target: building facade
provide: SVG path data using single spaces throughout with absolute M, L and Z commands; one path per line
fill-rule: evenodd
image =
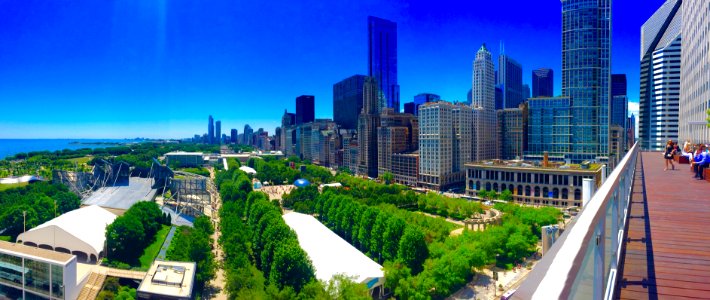
M 497 157 L 501 159 L 514 159 L 523 157 L 527 147 L 528 117 L 527 103 L 523 102 L 518 108 L 510 109 L 497 110 L 497 133 L 499 145 L 497 148 L 498 152 Z
M 639 136 L 642 148 L 650 150 L 662 150 L 669 139 L 676 141 L 678 137 L 679 123 L 679 102 L 681 82 L 681 38 L 682 16 L 681 1 L 671 0 L 664 3 L 644 24 L 641 28 L 641 51 L 639 118 Z
M 582 185 L 583 179 L 594 179 L 597 188 L 601 183 L 601 167 L 597 164 L 582 165 L 556 164 L 551 163 L 538 165 L 532 162 L 518 161 L 486 161 L 466 164 L 466 193 L 471 196 L 477 196 L 478 191 L 495 191 L 499 193 L 508 189 L 512 194 L 514 202 L 521 204 L 534 205 L 546 205 L 560 207 L 582 206 Z
M 314 103 L 315 101 L 314 96 L 310 95 L 303 95 L 296 98 L 296 125 L 315 121 Z
M 683 22 L 681 32 L 682 37 L 681 46 L 682 50 L 681 57 L 681 84 L 679 106 L 679 139 L 684 140 L 689 140 L 700 143 L 710 143 L 710 128 L 706 126 L 708 116 L 707 111 L 710 107 L 710 25 L 710 1 L 704 0 L 682 0 L 682 18 Z
M 0 241 L 0 296 L 4 299 L 66 299 L 70 300 L 77 299 L 82 286 L 81 284 L 86 278 L 77 278 L 77 258 L 73 255 L 4 241 Z
M 358 118 L 363 106 L 363 86 L 366 75 L 353 75 L 333 85 L 333 119 L 336 124 L 345 129 L 356 129 Z
M 473 63 L 472 97 L 473 119 L 473 137 L 472 161 L 477 161 L 495 158 L 497 150 L 496 129 L 495 94 L 495 72 L 491 54 L 483 43 L 481 48 L 477 51 L 476 57 Z
M 420 107 L 419 128 L 419 166 L 418 185 L 428 189 L 441 190 L 464 181 L 463 164 L 470 160 L 472 138 L 471 133 L 473 126 L 473 110 L 469 107 L 462 104 L 454 104 L 443 101 L 427 103 Z
M 548 152 L 552 160 L 559 161 L 570 159 L 567 155 L 571 152 L 572 144 L 571 130 L 572 118 L 570 98 L 566 97 L 553 97 L 551 98 L 532 98 L 528 100 L 528 145 L 525 154 L 526 159 L 537 160 L 542 160 L 544 152 Z
M 396 153 L 392 154 L 391 159 L 392 163 L 391 164 L 393 177 L 395 183 L 411 186 L 417 186 L 418 181 L 419 163 L 419 155 L 418 151 L 407 153 Z
M 376 178 L 378 174 L 377 143 L 377 129 L 380 125 L 380 115 L 382 107 L 379 104 L 377 82 L 375 78 L 371 77 L 366 77 L 364 85 L 364 91 L 363 110 L 359 116 L 358 125 L 358 139 L 359 149 L 358 154 L 359 156 L 357 173 L 371 177 Z
M 400 108 L 399 87 L 397 77 L 397 24 L 391 21 L 371 16 L 368 16 L 368 75 L 374 78 L 378 86 L 378 94 L 379 106 L 384 107 L 393 108 L 395 112 L 400 112 Z
M 573 161 L 604 159 L 609 153 L 609 113 L 610 91 L 611 33 L 611 0 L 562 0 L 562 95 L 571 98 L 572 125 L 571 130 L 571 152 L 569 156 Z
M 221 139 L 222 135 L 221 128 L 221 121 L 217 120 L 215 124 L 215 139 L 213 140 L 213 144 L 221 144 Z
M 554 92 L 554 74 L 552 69 L 546 68 L 540 68 L 532 71 L 532 98 L 543 97 L 552 97 Z
M 214 129 L 214 120 L 212 116 L 210 115 L 208 119 L 208 141 L 206 141 L 206 143 L 213 144 L 214 142 L 214 138 L 215 134 Z
M 524 101 L 523 96 L 522 65 L 504 53 L 499 55 L 498 62 L 497 83 L 501 86 L 502 92 L 502 101 L 499 108 L 498 104 L 495 109 L 516 108 Z
M 395 113 L 391 108 L 386 108 L 380 116 L 380 125 L 377 130 L 378 166 L 378 177 L 387 172 L 392 172 L 392 163 L 391 159 L 393 154 L 416 150 L 418 146 L 418 125 L 417 118 L 410 114 L 403 114 Z

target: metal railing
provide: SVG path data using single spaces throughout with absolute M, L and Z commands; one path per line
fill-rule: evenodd
M 589 191 L 590 198 L 580 213 L 531 272 L 527 278 L 513 295 L 512 299 L 613 299 L 617 280 L 617 269 L 623 244 L 636 163 L 639 151 L 637 142 L 628 152 L 603 183 L 596 193 Z

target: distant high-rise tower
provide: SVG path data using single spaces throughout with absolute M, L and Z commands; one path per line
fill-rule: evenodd
M 211 144 L 213 143 L 214 139 L 214 120 L 212 116 L 210 114 L 208 121 L 208 137 L 206 143 Z
M 221 121 L 217 120 L 219 121 L 216 121 L 216 127 L 215 138 L 213 142 L 213 144 L 221 144 L 222 133 L 221 132 Z
M 425 103 L 431 102 L 435 102 L 440 100 L 440 96 L 436 94 L 428 93 L 422 93 L 415 95 L 413 99 L 414 107 L 414 115 L 418 115 L 418 108 Z
M 691 140 L 695 142 L 710 142 L 710 128 L 706 126 L 707 112 L 710 107 L 710 25 L 710 0 L 682 0 L 682 18 L 683 22 L 681 32 L 682 39 L 681 44 L 682 49 L 681 56 L 681 82 L 679 106 L 679 138 L 683 140 Z
M 231 129 L 230 134 L 230 142 L 233 144 L 237 144 L 238 142 L 238 130 L 236 129 Z
M 363 106 L 363 86 L 366 75 L 353 75 L 333 85 L 333 121 L 343 129 L 356 129 L 358 118 Z
M 502 52 L 499 56 L 498 63 L 499 61 L 499 68 L 497 74 L 498 78 L 497 81 L 502 90 L 502 107 L 496 107 L 496 109 L 511 108 L 517 108 L 519 104 L 523 101 L 522 78 L 522 65 Z
M 612 74 L 611 77 L 611 96 L 617 96 L 622 95 L 627 96 L 627 83 L 626 74 Z
M 378 102 L 377 80 L 371 77 L 367 77 L 364 82 L 363 95 L 363 108 L 359 116 L 358 125 L 358 140 L 359 146 L 358 173 L 374 178 L 378 176 L 378 164 L 377 129 L 380 125 L 380 115 L 381 111 Z
M 554 81 L 553 70 L 548 68 L 540 68 L 532 71 L 532 98 L 543 97 L 552 97 L 554 92 L 553 88 L 554 86 Z
M 242 144 L 247 145 L 253 145 L 252 141 L 253 129 L 249 126 L 251 125 L 246 124 L 244 127 L 243 136 L 242 134 L 243 139 Z
M 400 112 L 400 98 L 399 87 L 397 79 L 397 24 L 391 21 L 371 16 L 368 16 L 368 75 L 377 81 L 379 94 L 378 101 L 378 105 L 393 108 L 395 112 Z
M 663 150 L 668 139 L 677 141 L 678 137 L 679 117 L 679 99 L 681 84 L 681 28 L 682 24 L 681 1 L 677 0 L 671 0 L 666 2 L 641 26 L 641 56 L 639 112 L 639 135 L 641 148 L 651 150 Z M 619 94 L 626 84 L 625 79 L 616 78 L 612 74 L 612 94 Z
M 620 132 L 618 133 L 621 137 L 620 148 L 625 148 L 627 122 L 628 116 L 628 106 L 627 89 L 626 74 L 611 74 L 611 96 L 612 96 L 610 104 L 610 126 L 615 125 L 621 128 Z
M 308 95 L 303 95 L 296 98 L 296 125 L 315 121 L 314 104 L 314 96 Z
M 531 97 L 531 93 L 530 86 L 527 84 L 523 84 L 522 87 L 522 96 L 523 96 L 522 100 L 523 102 L 527 100 L 527 99 Z
M 611 0 L 562 0 L 562 95 L 571 98 L 572 127 L 571 134 L 571 153 L 566 157 L 575 162 L 602 157 L 606 157 L 609 153 L 609 121 L 611 42 Z
M 495 100 L 495 72 L 491 54 L 483 44 L 476 54 L 476 57 L 473 63 L 472 97 L 473 117 L 473 151 L 472 160 L 477 161 L 496 158 L 496 123 Z

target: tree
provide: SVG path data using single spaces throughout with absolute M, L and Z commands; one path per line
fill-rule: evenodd
M 384 172 L 380 177 L 386 185 L 392 184 L 394 180 L 393 175 L 392 173 L 388 172 Z
M 149 244 L 155 235 L 161 228 L 163 222 L 162 219 L 162 212 L 159 207 L 155 202 L 143 201 L 139 201 L 128 209 L 124 215 L 130 215 L 135 216 L 142 225 L 145 231 L 145 238 L 148 239 L 144 244 Z
M 309 282 L 314 279 L 314 270 L 311 262 L 306 253 L 300 247 L 297 241 L 292 239 L 278 245 L 275 250 L 273 260 L 269 274 L 269 282 L 282 286 L 292 286 L 297 292 Z
M 68 192 L 59 192 L 55 194 L 52 198 L 56 201 L 57 205 L 57 213 L 62 214 L 78 208 L 80 207 L 81 202 L 80 198 L 76 195 L 72 193 L 67 191 Z
M 387 222 L 385 230 L 383 236 L 383 247 L 382 256 L 385 261 L 390 260 L 396 260 L 400 241 L 407 225 L 405 221 L 398 217 L 391 217 Z
M 145 232 L 142 224 L 138 218 L 129 214 L 127 214 L 118 218 L 110 225 L 106 228 L 106 235 L 108 247 L 108 257 L 126 263 L 135 263 L 142 253 L 143 247 L 146 243 L 145 238 Z
M 512 201 L 513 197 L 513 195 L 511 191 L 507 189 L 506 189 L 500 193 L 500 199 L 503 200 L 508 201 Z
M 423 233 L 419 230 L 410 226 L 406 228 L 406 229 L 400 241 L 398 252 L 398 257 L 405 265 L 411 269 L 413 274 L 419 273 L 422 269 L 424 261 L 429 256 L 427 245 Z
M 382 262 L 382 256 L 384 240 L 384 234 L 389 216 L 389 214 L 384 213 L 380 213 L 377 217 L 374 224 L 373 223 L 370 239 L 370 252 L 374 258 L 375 257 L 377 262 Z

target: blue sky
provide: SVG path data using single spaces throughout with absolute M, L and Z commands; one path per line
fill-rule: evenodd
M 373 15 L 398 22 L 398 62 L 402 104 L 421 92 L 437 93 L 447 100 L 464 100 L 471 85 L 471 65 L 476 51 L 484 41 L 497 58 L 500 41 L 505 42 L 505 52 L 523 65 L 524 82 L 529 84 L 532 68 L 551 67 L 555 72 L 555 90 L 560 91 L 560 10 L 559 0 L 521 1 L 375 1 L 371 0 L 353 1 L 230 1 L 142 0 L 108 1 L 82 0 L 72 1 L 0 0 L 0 103 L 3 110 L 0 120 L 0 138 L 63 138 L 186 137 L 207 131 L 207 116 L 211 114 L 222 122 L 223 132 L 235 127 L 241 132 L 245 123 L 273 132 L 284 110 L 295 111 L 295 97 L 304 94 L 316 95 L 316 118 L 332 118 L 332 85 L 350 75 L 367 73 L 367 15 Z M 663 0 L 635 1 L 615 0 L 613 10 L 612 72 L 628 74 L 630 100 L 638 102 L 640 25 L 662 4 Z

